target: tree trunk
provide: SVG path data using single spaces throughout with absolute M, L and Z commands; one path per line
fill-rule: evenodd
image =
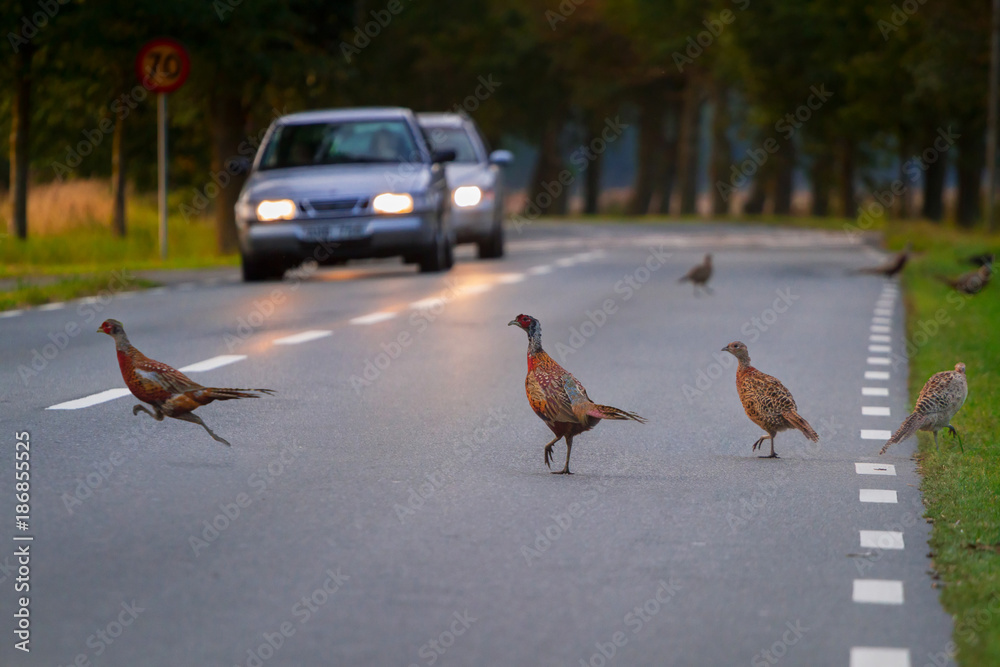
M 600 184 L 601 172 L 604 152 L 593 152 L 593 158 L 585 168 L 584 189 L 584 213 L 592 215 L 597 214 L 599 210 L 599 202 L 601 189 Z M 588 151 L 592 141 L 600 136 L 601 125 L 596 128 L 592 128 L 588 134 Z
M 765 178 L 763 171 L 758 171 L 756 179 L 754 181 L 750 195 L 744 204 L 743 213 L 747 215 L 759 215 L 763 213 L 767 196 L 768 182 Z
M 674 192 L 677 175 L 678 147 L 678 129 L 680 121 L 681 107 L 681 101 L 671 94 L 670 98 L 666 104 L 661 134 L 662 140 L 662 147 L 658 179 L 654 187 L 659 196 L 658 213 L 669 216 L 672 196 Z
M 125 119 L 119 114 L 116 118 L 112 141 L 112 172 L 111 176 L 112 192 L 112 230 L 117 237 L 126 237 L 126 179 L 124 135 L 124 125 Z
M 34 48 L 30 43 L 20 47 L 14 57 L 14 97 L 12 108 L 10 143 L 10 184 L 12 209 L 8 229 L 9 233 L 19 239 L 27 239 L 27 204 L 30 151 L 31 83 L 31 70 Z
M 678 187 L 681 199 L 680 208 L 680 215 L 691 215 L 697 213 L 697 179 L 699 123 L 702 100 L 702 93 L 699 83 L 693 79 L 689 79 L 685 88 L 683 106 L 679 131 L 679 141 L 677 167 L 678 171 Z
M 662 131 L 663 109 L 661 101 L 652 90 L 646 90 L 641 96 L 638 135 L 637 168 L 633 193 L 626 210 L 629 215 L 645 215 L 649 210 L 656 183 L 663 146 L 663 135 Z
M 731 117 L 729 111 L 728 90 L 725 86 L 715 85 L 713 93 L 713 103 L 714 109 L 712 129 L 713 138 L 710 165 L 709 184 L 712 203 L 712 213 L 717 216 L 723 216 L 729 214 L 729 195 L 722 192 L 716 184 L 720 183 L 731 186 L 728 181 L 730 168 L 732 164 L 731 145 L 727 134 L 731 121 Z M 731 192 L 727 187 L 726 192 Z
M 937 222 L 941 221 L 943 217 L 943 190 L 947 170 L 948 152 L 941 152 L 933 163 L 924 164 L 926 169 L 923 173 L 923 198 L 921 216 L 926 219 Z M 921 144 L 924 146 L 932 146 L 937 133 L 936 129 L 931 128 L 926 134 L 926 141 Z
M 236 252 L 238 245 L 234 208 L 246 175 L 234 175 L 229 168 L 231 160 L 237 157 L 239 145 L 245 138 L 246 110 L 238 94 L 219 90 L 210 100 L 210 124 L 212 132 L 212 149 L 211 170 L 206 179 L 204 188 L 206 195 L 213 190 L 208 184 L 213 184 L 219 189 L 214 201 L 214 212 L 217 246 L 220 253 L 225 254 Z
M 839 141 L 838 170 L 838 183 L 841 214 L 845 217 L 854 217 L 857 213 L 857 207 L 854 184 L 855 170 L 855 146 L 853 140 L 846 138 Z
M 567 210 L 568 194 L 569 186 L 560 182 L 559 177 L 564 168 L 564 163 L 559 144 L 559 138 L 567 119 L 568 111 L 564 107 L 552 110 L 545 123 L 539 149 L 539 154 L 529 192 L 528 214 L 565 214 Z
M 984 154 L 985 144 L 983 138 L 984 129 L 981 122 L 963 123 L 961 136 L 957 140 L 958 155 L 957 165 L 958 204 L 956 217 L 959 227 L 972 228 L 981 218 L 982 175 L 984 164 Z
M 775 181 L 773 215 L 790 215 L 794 186 L 794 172 L 796 161 L 796 151 L 794 142 L 789 141 L 783 150 L 773 156 L 775 163 Z
M 832 175 L 832 153 L 825 147 L 814 156 L 813 163 L 810 169 L 810 177 L 812 190 L 811 215 L 818 217 L 825 217 L 829 215 L 830 190 Z
M 903 193 L 897 200 L 895 208 L 895 214 L 901 219 L 907 219 L 913 217 L 913 196 L 915 188 L 915 184 L 910 176 L 906 172 L 905 166 L 909 157 L 909 152 L 911 148 L 910 134 L 901 128 L 899 131 L 899 148 L 898 153 L 899 167 L 898 180 L 902 183 L 904 188 Z

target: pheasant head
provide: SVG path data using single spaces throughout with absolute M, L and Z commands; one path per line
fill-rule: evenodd
M 106 319 L 101 325 L 97 332 L 106 334 L 112 337 L 115 341 L 118 347 L 129 344 L 129 342 L 121 322 L 114 319 Z
M 735 341 L 720 350 L 723 351 L 728 352 L 738 359 L 741 366 L 746 366 L 750 364 L 750 359 L 748 350 L 745 344 L 739 341 Z
M 955 365 L 955 366 L 954 370 L 959 373 L 963 375 L 967 374 L 966 373 L 966 366 L 964 363 L 960 362 Z
M 541 326 L 538 320 L 533 317 L 524 314 L 520 314 L 514 319 L 509 322 L 507 326 L 517 326 L 523 329 L 527 333 L 529 341 L 529 351 L 541 351 Z

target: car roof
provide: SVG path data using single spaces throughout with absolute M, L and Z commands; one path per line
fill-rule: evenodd
M 396 119 L 405 120 L 413 117 L 413 112 L 405 107 L 355 107 L 353 108 L 345 108 L 317 110 L 293 113 L 280 117 L 277 123 L 284 124 L 300 124 L 354 120 L 387 120 Z
M 461 114 L 456 113 L 438 112 L 422 112 L 416 114 L 417 120 L 421 125 L 456 127 L 460 127 L 470 122 L 469 118 Z

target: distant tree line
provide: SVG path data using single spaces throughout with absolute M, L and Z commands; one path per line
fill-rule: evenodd
M 219 248 L 227 252 L 236 245 L 232 208 L 243 180 L 233 159 L 251 154 L 274 115 L 302 109 L 360 105 L 403 105 L 422 110 L 463 109 L 475 118 L 493 142 L 515 136 L 538 148 L 526 205 L 539 215 L 566 213 L 571 181 L 582 189 L 585 212 L 599 211 L 602 158 L 620 114 L 626 113 L 639 136 L 629 214 L 696 212 L 700 174 L 706 174 L 714 213 L 790 213 L 797 174 L 804 174 L 814 215 L 860 216 L 861 198 L 873 197 L 893 215 L 943 219 L 946 176 L 955 174 L 957 222 L 970 227 L 981 218 L 989 47 L 990 3 L 840 0 L 187 0 L 158 1 L 0 0 L 5 38 L 0 117 L 9 119 L 8 162 L 0 162 L 0 174 L 10 187 L 9 234 L 27 236 L 26 192 L 30 182 L 97 176 L 110 178 L 116 202 L 113 229 L 124 235 L 126 182 L 145 190 L 155 186 L 155 103 L 133 73 L 137 49 L 150 38 L 169 35 L 185 44 L 192 57 L 191 79 L 171 97 L 171 181 L 196 189 L 185 211 L 214 210 Z M 742 190 L 742 210 L 735 212 L 733 194 Z

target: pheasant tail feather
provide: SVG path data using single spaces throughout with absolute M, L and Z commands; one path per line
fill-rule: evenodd
M 783 416 L 792 427 L 798 430 L 808 439 L 814 442 L 820 440 L 818 435 L 808 422 L 795 411 L 785 412 Z
M 259 398 L 256 392 L 264 394 L 273 395 L 276 390 L 266 389 L 223 388 L 209 387 L 202 390 L 203 396 L 212 400 L 227 400 L 247 398 Z
M 603 419 L 618 420 L 633 420 L 641 423 L 645 423 L 646 419 L 634 413 L 626 411 L 610 406 L 596 404 L 589 414 Z
M 886 443 L 880 451 L 879 455 L 884 454 L 891 445 L 901 442 L 916 433 L 922 427 L 926 424 L 927 416 L 914 412 L 905 419 L 902 424 Z

